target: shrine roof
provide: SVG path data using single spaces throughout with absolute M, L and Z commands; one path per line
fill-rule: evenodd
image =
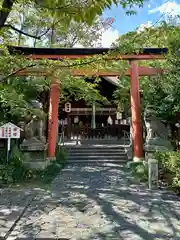
M 14 46 L 10 46 L 8 47 L 10 54 L 14 54 L 33 55 L 68 55 L 93 55 L 107 53 L 110 51 L 114 51 L 117 49 L 109 48 L 40 48 L 24 47 Z M 131 53 L 131 54 L 142 55 L 144 54 L 149 55 L 153 54 L 154 55 L 159 55 L 168 53 L 168 48 L 144 48 L 139 54 L 135 53 Z

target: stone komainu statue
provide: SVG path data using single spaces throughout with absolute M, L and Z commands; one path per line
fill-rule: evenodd
M 42 104 L 36 100 L 32 100 L 31 103 L 32 107 L 33 105 L 34 110 L 37 110 L 37 113 L 34 113 L 34 115 L 30 116 L 30 120 L 24 124 L 24 134 L 25 140 L 39 140 L 44 142 L 46 141 L 45 134 L 45 114 L 42 108 Z
M 154 110 L 150 108 L 146 108 L 144 114 L 144 120 L 147 133 L 146 140 L 147 141 L 154 138 L 167 139 L 168 139 L 169 134 L 170 130 L 169 130 L 168 126 L 167 126 L 162 122 L 163 121 L 159 119 L 155 116 L 155 112 Z

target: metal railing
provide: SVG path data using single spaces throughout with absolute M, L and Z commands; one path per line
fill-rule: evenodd
M 124 139 L 124 147 L 126 146 L 125 142 L 127 138 L 128 139 L 130 147 L 132 144 L 132 137 L 131 133 L 124 130 L 123 129 Z
M 59 139 L 58 144 L 59 146 L 63 145 L 64 147 L 64 129 L 62 129 L 62 131 L 59 136 Z

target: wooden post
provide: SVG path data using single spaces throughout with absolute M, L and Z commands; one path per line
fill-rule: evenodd
M 159 185 L 159 181 L 158 172 L 159 172 L 158 165 L 158 160 L 154 159 L 148 159 L 148 175 L 149 189 L 153 189 L 152 188 L 154 185 L 157 189 Z
M 97 103 L 93 102 L 92 107 L 92 116 L 91 125 L 92 129 L 96 129 L 96 104 Z
M 140 95 L 139 88 L 139 81 L 138 66 L 135 61 L 132 61 L 130 62 L 131 66 L 131 104 L 132 124 L 132 135 L 133 141 L 134 155 L 133 159 L 134 161 L 138 161 L 144 159 L 143 145 L 142 134 L 141 115 Z
M 69 113 L 67 113 L 67 138 L 70 139 L 71 139 L 71 117 Z
M 57 138 L 58 120 L 58 114 L 59 102 L 60 88 L 59 84 L 57 80 L 53 80 L 50 89 L 50 97 L 49 112 L 48 131 L 48 158 L 55 159 L 56 157 L 56 144 Z

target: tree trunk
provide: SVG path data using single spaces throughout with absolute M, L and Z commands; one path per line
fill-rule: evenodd
M 2 6 L 2 10 L 0 12 L 0 29 L 4 26 L 7 19 L 12 9 L 13 5 L 15 1 L 16 0 L 4 0 Z

